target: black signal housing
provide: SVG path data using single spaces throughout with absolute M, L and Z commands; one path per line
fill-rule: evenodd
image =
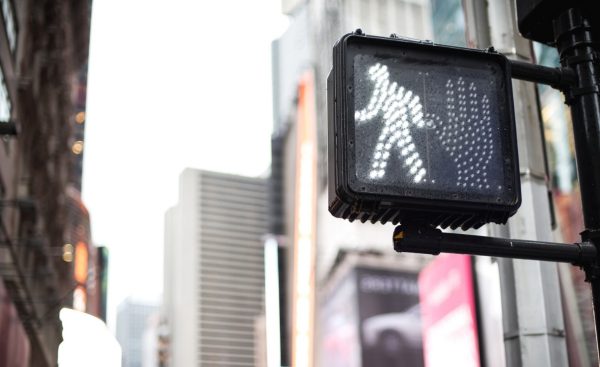
M 486 223 L 505 223 L 521 204 L 520 183 L 510 67 L 509 59 L 494 52 L 438 45 L 429 42 L 351 34 L 346 34 L 335 44 L 333 51 L 333 68 L 328 78 L 329 142 L 329 210 L 334 216 L 350 220 L 397 223 L 411 220 L 436 226 L 465 229 L 477 228 Z

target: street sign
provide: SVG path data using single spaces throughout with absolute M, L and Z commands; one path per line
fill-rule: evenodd
M 476 228 L 488 222 L 505 223 L 509 216 L 515 213 L 520 204 L 520 186 L 509 62 L 504 56 L 491 52 L 435 45 L 429 42 L 367 36 L 356 33 L 344 36 L 334 47 L 334 65 L 328 79 L 329 137 L 329 210 L 335 216 L 351 220 L 397 223 L 406 219 L 436 226 L 467 229 Z

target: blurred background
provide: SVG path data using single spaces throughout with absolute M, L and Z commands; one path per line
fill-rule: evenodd
M 506 284 L 497 259 L 454 255 L 432 256 L 395 253 L 392 244 L 393 225 L 351 223 L 332 217 L 328 211 L 326 78 L 332 66 L 332 47 L 341 36 L 358 28 L 371 35 L 408 37 L 456 46 L 486 48 L 494 41 L 494 22 L 514 22 L 514 3 L 503 4 L 506 14 L 495 13 L 496 0 L 486 11 L 478 0 L 267 0 L 263 1 L 123 0 L 0 0 L 0 223 L 0 366 L 144 366 L 506 366 L 506 326 L 521 316 L 504 306 Z M 548 87 L 531 88 L 533 124 L 543 136 L 538 177 L 548 195 L 534 204 L 543 206 L 553 241 L 577 242 L 583 225 L 576 173 L 570 116 L 560 93 Z M 597 364 L 591 294 L 580 270 L 567 265 L 553 265 L 557 283 L 559 319 L 564 327 L 558 334 L 571 367 Z M 558 66 L 557 51 L 513 35 L 528 59 L 549 66 Z M 481 229 L 480 234 L 496 234 L 499 229 L 491 226 Z M 527 234 L 515 218 L 516 236 Z

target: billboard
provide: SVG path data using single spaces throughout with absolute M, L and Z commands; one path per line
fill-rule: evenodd
M 335 367 L 342 366 L 357 367 L 361 366 L 378 367 L 416 367 L 423 366 L 423 355 L 418 283 L 418 275 L 416 271 L 389 270 L 371 266 L 356 265 L 348 270 L 336 283 L 332 285 L 321 299 L 319 323 L 320 337 L 319 344 L 321 366 Z
M 470 256 L 451 254 L 441 254 L 424 269 L 420 273 L 418 282 L 422 317 L 424 357 L 426 367 L 456 366 L 467 367 L 480 367 L 480 361 L 475 302 L 473 274 Z
M 419 300 L 418 275 L 414 272 L 409 272 L 371 268 L 356 268 L 360 330 L 362 350 L 362 365 L 373 367 L 383 366 L 390 367 L 414 367 L 423 366 L 423 356 L 421 322 Z

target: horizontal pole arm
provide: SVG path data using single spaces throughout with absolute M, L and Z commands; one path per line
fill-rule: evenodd
M 511 74 L 512 78 L 533 82 L 545 84 L 561 89 L 567 88 L 577 84 L 577 76 L 573 70 L 568 68 L 556 68 L 548 67 L 521 61 L 510 60 L 511 68 Z
M 580 266 L 584 266 L 595 261 L 597 250 L 591 243 L 587 242 L 575 244 L 568 244 L 545 242 L 510 239 L 450 233 L 445 233 L 435 228 L 423 228 L 407 226 L 398 226 L 394 233 L 394 249 L 398 252 L 407 252 L 437 255 L 441 252 L 474 255 L 514 258 L 531 260 L 565 262 Z

